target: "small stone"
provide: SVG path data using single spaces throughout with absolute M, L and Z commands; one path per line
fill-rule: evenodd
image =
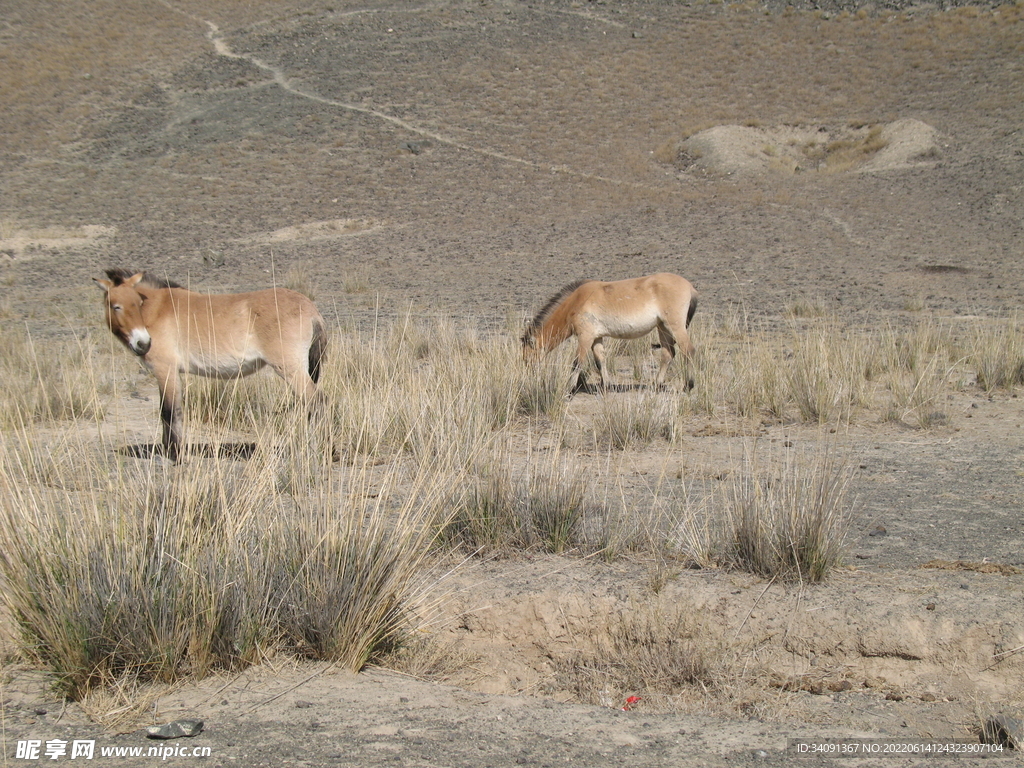
M 204 724 L 202 720 L 184 719 L 158 726 L 151 726 L 147 728 L 147 737 L 157 739 L 169 739 L 185 737 L 192 737 L 198 735 L 202 730 Z
M 303 700 L 297 700 L 295 703 L 295 707 L 304 709 L 305 708 L 309 708 L 313 706 L 310 702 Z
M 987 719 L 983 725 L 981 739 L 982 743 L 997 744 L 1016 750 L 1024 749 L 1024 724 L 1021 720 L 1002 715 L 997 715 Z

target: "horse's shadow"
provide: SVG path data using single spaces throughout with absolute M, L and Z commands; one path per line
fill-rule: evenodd
M 239 460 L 248 460 L 254 455 L 257 447 L 255 442 L 239 442 L 237 443 L 221 443 L 216 445 L 204 444 L 192 444 L 182 447 L 181 451 L 182 455 L 205 458 L 225 458 Z M 134 458 L 147 459 L 155 457 L 166 457 L 166 452 L 163 446 L 158 444 L 133 444 L 118 449 L 119 454 Z
M 617 384 L 613 383 L 605 386 L 604 394 L 617 393 L 625 393 L 642 391 L 649 392 L 666 392 L 670 391 L 669 385 L 660 385 L 648 383 L 643 383 Z M 571 395 L 582 394 L 598 395 L 602 394 L 602 390 L 598 385 L 592 384 L 588 384 L 571 393 Z M 682 390 L 688 392 L 693 390 L 694 384 L 692 381 L 687 381 L 681 386 Z

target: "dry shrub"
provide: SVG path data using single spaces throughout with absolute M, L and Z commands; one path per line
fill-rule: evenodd
M 716 668 L 719 663 L 719 654 L 699 618 L 699 612 L 660 599 L 642 606 L 633 606 L 596 630 L 591 651 L 578 651 L 556 663 L 556 678 L 559 686 L 569 691 L 583 703 L 620 708 L 629 696 L 640 696 L 644 707 L 658 710 L 677 709 L 673 701 L 688 693 L 702 696 L 716 686 Z
M 600 410 L 595 418 L 594 431 L 596 440 L 599 444 L 608 445 L 620 450 L 645 447 L 658 438 L 669 440 L 673 437 L 674 416 L 672 404 L 666 396 L 656 391 L 649 391 L 607 394 L 601 399 Z
M 585 471 L 574 463 L 559 461 L 534 473 L 530 479 L 530 487 L 528 512 L 534 535 L 548 552 L 561 553 L 576 544 L 588 505 L 588 488 Z
M 925 429 L 949 423 L 949 415 L 945 406 L 945 395 L 958 362 L 955 358 L 954 343 L 948 330 L 930 320 L 916 322 L 908 331 L 900 332 L 889 325 L 880 332 L 877 342 L 872 344 L 873 353 L 867 358 L 865 375 L 867 379 L 882 378 L 890 394 L 890 399 L 883 412 L 882 419 L 886 421 L 908 422 Z
M 892 399 L 882 418 L 888 421 L 905 422 L 910 421 L 918 427 L 924 429 L 947 425 L 951 419 L 945 406 L 949 372 L 936 354 L 929 362 L 917 365 L 914 370 L 902 375 L 898 373 L 892 376 L 889 385 Z
M 779 350 L 773 348 L 768 337 L 763 334 L 745 343 L 734 357 L 734 374 L 731 382 L 730 399 L 739 415 L 750 418 L 766 415 L 775 420 L 782 420 L 788 400 L 785 375 Z
M 968 364 L 974 369 L 978 385 L 987 393 L 997 389 L 1012 389 L 1024 383 L 1024 331 L 1021 327 L 1018 316 L 1015 316 L 994 326 L 987 324 L 976 329 L 970 340 L 970 350 L 968 354 Z
M 812 329 L 794 339 L 793 354 L 788 373 L 790 396 L 803 420 L 819 424 L 849 420 L 855 407 L 865 402 L 865 362 L 868 348 L 861 337 L 845 334 L 830 326 Z
M 451 513 L 442 535 L 452 544 L 480 553 L 502 552 L 539 546 L 547 551 L 561 553 L 581 543 L 585 518 L 596 506 L 590 502 L 586 473 L 577 463 L 564 459 L 559 451 L 550 452 L 541 462 L 536 460 L 524 467 L 516 467 L 507 446 L 498 446 L 467 473 L 459 491 L 448 498 Z
M 509 410 L 510 414 L 526 416 L 542 416 L 558 420 L 564 415 L 568 400 L 566 396 L 566 383 L 569 377 L 565 366 L 552 361 L 547 363 L 526 367 L 518 381 L 506 391 L 514 395 L 514 399 Z
M 849 489 L 852 474 L 837 456 L 834 447 L 828 447 L 817 453 L 789 450 L 781 460 L 770 461 L 764 469 L 748 459 L 746 471 L 735 474 L 728 487 L 727 516 L 729 557 L 737 567 L 765 577 L 792 578 L 807 582 L 820 582 L 842 563 L 852 511 Z

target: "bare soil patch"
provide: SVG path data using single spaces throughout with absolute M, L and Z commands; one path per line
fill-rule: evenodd
M 764 127 L 727 125 L 706 129 L 679 143 L 674 163 L 685 168 L 716 175 L 774 173 L 790 174 L 813 172 L 877 172 L 908 168 L 914 165 L 934 164 L 939 152 L 934 128 L 918 120 L 906 119 L 883 125 L 831 128 L 824 126 L 794 126 Z

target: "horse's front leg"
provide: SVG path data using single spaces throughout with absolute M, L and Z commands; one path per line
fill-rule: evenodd
M 593 338 L 583 336 L 577 338 L 577 353 L 572 365 L 570 377 L 570 397 L 576 393 L 588 391 L 586 370 L 593 344 Z
M 574 359 L 572 365 L 569 382 L 569 397 L 580 392 L 586 392 L 588 388 L 586 373 L 584 369 L 580 364 L 578 359 Z
M 678 348 L 684 359 L 688 361 L 694 358 L 695 348 L 690 339 L 685 323 L 660 324 L 658 328 L 659 337 L 661 344 L 661 354 L 662 360 L 657 380 L 659 386 L 663 386 L 668 368 L 675 356 Z M 688 377 L 684 386 L 687 391 L 694 389 L 693 377 Z
M 181 454 L 182 434 L 181 420 L 182 408 L 182 400 L 179 375 L 174 367 L 158 368 L 154 367 L 154 373 L 157 379 L 160 396 L 160 410 L 162 426 L 162 445 L 165 456 L 175 462 L 179 460 Z

